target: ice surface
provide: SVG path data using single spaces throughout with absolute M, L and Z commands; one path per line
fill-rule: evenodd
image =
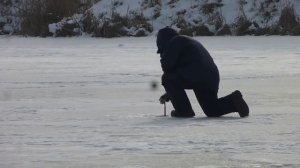
M 300 167 L 300 126 L 300 88 L 300 37 L 202 37 L 196 38 L 208 48 L 220 70 L 221 80 L 219 96 L 223 96 L 237 89 L 242 91 L 251 111 L 249 118 L 240 119 L 236 113 L 217 119 L 205 118 L 192 92 L 188 91 L 197 117 L 190 119 L 177 119 L 169 117 L 160 117 L 163 113 L 163 107 L 158 102 L 158 97 L 164 92 L 162 87 L 155 91 L 150 89 L 151 81 L 160 81 L 161 72 L 158 55 L 156 55 L 155 37 L 102 39 L 94 38 L 38 38 L 0 37 L 0 168 L 7 168 L 90 167 L 154 168 L 159 167 L 191 167 L 196 168 L 213 167 Z M 167 111 L 172 110 L 171 105 L 167 104 Z

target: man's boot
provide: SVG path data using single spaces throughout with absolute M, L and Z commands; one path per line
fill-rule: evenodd
M 189 118 L 190 118 L 195 116 L 195 113 L 193 111 L 189 112 L 181 113 L 183 112 L 178 112 L 174 110 L 171 111 L 171 116 L 174 117 Z
M 236 109 L 240 116 L 241 117 L 245 117 L 249 116 L 249 108 L 247 104 L 243 98 L 241 92 L 237 90 L 232 93 L 232 97 L 233 103 Z

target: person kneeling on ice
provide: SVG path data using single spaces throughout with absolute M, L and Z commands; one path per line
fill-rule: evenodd
M 222 98 L 218 98 L 219 80 L 220 82 L 219 72 L 217 67 L 209 53 L 202 45 L 202 44 L 188 36 L 180 35 L 173 29 L 167 27 L 159 30 L 156 43 L 158 48 L 157 52 L 161 57 L 160 61 L 163 72 L 162 79 L 162 84 L 167 92 L 159 98 L 161 104 L 170 100 L 175 110 L 171 111 L 171 116 L 176 117 L 194 117 L 195 115 L 188 98 L 185 89 L 192 89 L 194 92 L 198 101 L 206 116 L 211 117 L 217 117 L 234 112 L 238 112 L 241 118 L 249 115 L 249 110 L 248 106 L 244 100 L 240 91 L 237 90 L 230 94 Z

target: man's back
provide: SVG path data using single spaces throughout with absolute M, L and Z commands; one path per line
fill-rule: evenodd
M 219 81 L 219 73 L 217 67 L 214 62 L 208 51 L 204 48 L 202 44 L 195 40 L 189 37 L 181 35 L 179 35 L 172 38 L 166 48 L 164 52 L 161 56 L 161 63 L 163 71 L 171 73 L 174 72 L 178 73 L 181 78 L 187 83 L 194 87 L 218 89 Z

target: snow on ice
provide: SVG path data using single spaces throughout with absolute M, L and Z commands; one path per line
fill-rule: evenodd
M 219 96 L 223 96 L 237 89 L 241 90 L 250 107 L 250 118 L 240 119 L 237 113 L 214 119 L 205 117 L 192 92 L 188 92 L 192 100 L 192 104 L 197 116 L 191 119 L 177 119 L 169 117 L 160 117 L 163 113 L 163 106 L 158 103 L 159 96 L 164 92 L 161 86 L 154 92 L 150 87 L 151 81 L 160 81 L 161 72 L 158 55 L 156 55 L 155 37 L 102 39 L 98 38 L 38 38 L 0 37 L 0 168 L 69 167 L 120 167 L 125 168 L 190 167 L 198 168 L 211 167 L 300 167 L 299 125 L 300 97 L 300 39 L 296 37 L 197 37 L 208 48 L 220 70 L 221 80 Z M 167 108 L 168 112 L 173 108 L 168 103 Z

